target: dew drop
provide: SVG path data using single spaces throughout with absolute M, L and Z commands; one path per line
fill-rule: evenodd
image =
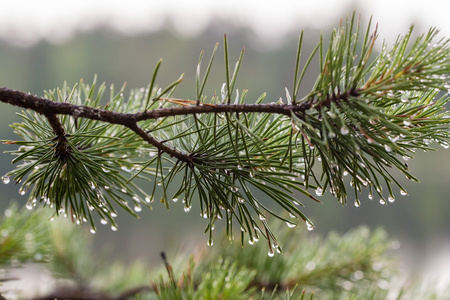
M 305 222 L 308 230 L 311 231 L 314 229 L 314 226 L 310 221 L 306 220 Z
M 385 144 L 384 147 L 387 152 L 391 152 L 392 150 L 392 149 L 389 145 Z
M 148 203 L 152 203 L 153 201 L 153 197 L 147 197 L 149 196 L 145 197 L 145 202 Z
M 137 204 L 134 208 L 135 212 L 141 212 L 142 211 L 142 207 L 141 206 L 137 206 Z
M 90 231 L 93 235 L 94 234 L 96 233 L 96 229 L 95 228 L 91 228 Z
M 294 214 L 290 213 L 289 212 L 289 216 L 292 218 L 296 219 L 297 218 Z
M 293 204 L 297 206 L 300 206 L 301 205 L 298 201 L 294 200 L 293 199 Z
M 342 128 L 341 126 L 340 132 L 342 135 L 346 135 L 349 134 L 349 130 L 347 126 L 343 126 Z
M 24 195 L 26 194 L 26 189 L 22 187 L 19 189 L 19 194 L 23 196 Z
M 315 149 L 315 146 L 312 144 L 310 144 L 309 147 L 312 151 L 313 150 Z
M 317 187 L 316 191 L 315 192 L 317 196 L 322 196 L 323 194 L 323 189 L 321 187 Z
M 178 198 L 174 197 L 176 198 L 172 198 L 173 203 L 174 202 L 177 202 L 178 200 Z
M 270 249 L 268 252 L 268 256 L 271 257 L 275 256 L 274 255 L 274 253 L 273 249 Z
M 106 225 L 107 224 L 107 220 L 103 219 L 100 220 L 102 221 L 100 221 L 102 225 Z
M 239 203 L 243 204 L 245 201 L 243 198 L 238 197 L 238 199 L 237 199 Z
M 450 146 L 448 142 L 441 142 L 440 144 L 444 149 L 448 149 Z
M 207 244 L 207 245 L 211 247 L 212 245 L 213 247 L 213 239 L 211 238 L 209 238 Z
M 242 170 L 243 169 L 241 165 L 237 165 L 237 169 L 240 170 Z
M 249 239 L 248 243 L 251 245 L 254 245 L 254 240 L 253 239 Z
M 403 196 L 406 196 L 407 195 L 407 191 L 403 190 L 400 190 L 400 194 Z
M 160 181 L 158 182 L 157 183 L 158 186 L 162 186 L 162 182 Z
M 106 168 L 102 167 L 103 172 L 108 173 L 110 172 L 110 170 Z
M 289 228 L 293 228 L 296 227 L 296 224 L 290 222 L 286 222 L 286 223 Z
M 2 180 L 4 184 L 6 184 L 10 183 L 10 177 L 8 175 L 4 175 L 3 177 L 2 175 Z
M 118 215 L 114 212 L 111 212 L 110 215 L 111 217 L 116 218 L 117 216 Z
M 265 216 L 260 214 L 259 217 L 259 218 L 261 221 L 265 221 L 266 219 L 266 217 Z
M 405 126 L 411 126 L 411 121 L 409 120 L 404 120 L 403 123 Z
M 33 208 L 33 204 L 31 202 L 27 202 L 26 207 L 29 211 L 30 210 Z
M 388 201 L 391 203 L 393 203 L 395 201 L 395 197 L 391 195 L 388 197 Z
M 360 207 L 360 201 L 357 200 L 356 199 L 354 203 L 355 207 Z
M 343 176 L 348 176 L 349 172 L 345 170 L 343 172 Z
M 118 229 L 116 226 L 112 225 L 111 228 L 112 231 L 117 231 Z
M 328 134 L 328 137 L 331 138 L 331 139 L 336 137 L 336 134 L 332 131 L 331 130 Z
M 125 188 L 123 188 L 121 189 L 122 193 L 125 193 L 126 195 L 127 191 Z
M 408 156 L 403 156 L 403 158 L 402 156 L 403 160 L 407 161 L 411 158 Z
M 184 209 L 185 212 L 189 212 L 191 210 L 191 206 L 185 206 Z
M 374 199 L 373 198 L 373 197 L 372 193 L 369 193 L 368 198 L 370 200 Z
M 379 201 L 381 205 L 386 205 L 386 201 L 382 198 L 381 197 Z
M 407 103 L 408 102 L 408 98 L 401 98 L 401 102 L 403 103 Z

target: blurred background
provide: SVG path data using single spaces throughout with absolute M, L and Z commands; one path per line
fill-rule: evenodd
M 193 99 L 195 94 L 194 79 L 199 52 L 204 49 L 207 60 L 216 42 L 222 43 L 223 33 L 228 35 L 231 59 L 236 60 L 243 46 L 247 49 L 237 84 L 238 89 L 249 89 L 248 99 L 255 99 L 265 91 L 268 101 L 275 101 L 280 97 L 285 97 L 284 87 L 291 89 L 298 37 L 301 30 L 305 30 L 305 54 L 315 45 L 322 30 L 326 38 L 331 30 L 354 11 L 360 15 L 363 29 L 371 17 L 378 24 L 380 40 L 384 39 L 391 46 L 398 35 L 406 33 L 410 25 L 414 23 L 416 36 L 425 32 L 431 27 L 439 27 L 441 37 L 450 37 L 450 19 L 448 15 L 449 1 L 348 1 L 342 0 L 288 1 L 117 1 L 15 1 L 0 2 L 0 86 L 42 95 L 43 91 L 61 86 L 65 80 L 70 86 L 82 79 L 89 84 L 97 73 L 98 81 L 113 84 L 118 88 L 127 83 L 126 94 L 132 89 L 147 86 L 157 60 L 164 58 L 157 81 L 161 86 L 165 86 L 185 72 L 185 78 L 175 96 Z M 377 199 L 363 201 L 359 209 L 353 206 L 353 198 L 344 208 L 331 197 L 323 196 L 321 205 L 298 196 L 306 206 L 304 210 L 317 226 L 311 234 L 325 235 L 332 230 L 342 232 L 361 224 L 384 228 L 401 246 L 396 252 L 412 273 L 425 270 L 430 278 L 450 282 L 450 205 L 448 191 L 450 168 L 449 152 L 436 144 L 437 152 L 417 154 L 408 164 L 421 183 L 414 183 L 401 176 L 397 176 L 410 195 L 404 197 L 397 193 L 396 202 L 381 206 Z M 140 221 L 123 213 L 118 217 L 119 231 L 113 233 L 109 227 L 101 227 L 93 237 L 99 249 L 109 249 L 112 258 L 127 261 L 141 259 L 151 265 L 160 264 L 159 251 L 194 251 L 198 245 L 206 245 L 207 236 L 202 235 L 206 224 L 194 207 L 189 214 L 185 213 L 181 203 L 173 203 L 169 212 L 162 204 L 155 203 L 152 211 L 142 211 Z M 8 124 L 20 120 L 15 114 L 20 110 L 3 104 L 0 111 L 0 139 L 16 139 Z M 223 68 L 223 51 L 218 51 L 208 89 L 209 95 L 220 88 L 225 79 Z M 18 194 L 18 186 L 1 184 L 0 212 L 13 201 L 25 204 L 27 198 Z M 0 158 L 0 176 L 12 169 L 11 157 L 4 153 Z M 0 145 L 0 151 L 12 150 L 11 145 Z M 314 78 L 310 77 L 304 86 L 303 95 Z

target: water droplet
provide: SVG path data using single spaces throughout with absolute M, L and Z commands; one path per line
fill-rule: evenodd
M 314 229 L 314 226 L 310 221 L 306 220 L 305 222 L 308 230 L 311 231 Z
M 141 212 L 142 211 L 142 207 L 141 206 L 137 206 L 137 204 L 134 208 L 135 212 Z
M 444 149 L 448 149 L 450 146 L 448 142 L 441 142 L 440 144 Z
M 405 126 L 411 126 L 411 121 L 409 120 L 404 120 L 403 123 Z
M 403 158 L 402 156 L 403 160 L 407 161 L 411 158 L 408 156 L 403 156 Z
M 106 219 L 101 219 L 101 222 L 100 220 L 101 224 L 106 225 L 108 223 Z
M 274 253 L 273 249 L 270 249 L 268 252 L 268 256 L 271 257 L 275 256 L 274 255 Z
M 328 137 L 331 138 L 331 139 L 336 137 L 336 134 L 332 131 L 331 130 L 328 134 Z
M 111 212 L 110 215 L 111 217 L 116 218 L 117 216 L 118 215 L 114 212 Z
M 348 176 L 349 172 L 345 170 L 343 172 L 343 176 Z
M 317 196 L 322 196 L 323 194 L 323 189 L 321 187 L 317 187 L 316 191 L 315 192 Z
M 112 225 L 111 228 L 112 231 L 117 231 L 118 229 L 116 226 Z
M 95 189 L 95 186 L 93 182 L 90 182 L 89 184 L 91 189 Z
M 261 214 L 260 213 L 259 218 L 262 222 L 263 221 L 267 220 L 265 216 Z
M 6 184 L 10 183 L 10 177 L 8 175 L 4 175 L 3 177 L 2 175 L 2 180 L 4 184 Z
M 315 149 L 315 146 L 312 144 L 310 144 L 309 147 L 312 151 L 313 150 Z
M 400 194 L 403 196 L 406 196 L 407 195 L 407 191 L 403 190 L 400 190 Z
M 381 205 L 385 205 L 386 203 L 386 201 L 382 198 L 381 197 L 379 201 Z
M 295 223 L 287 222 L 286 223 L 289 228 L 293 228 L 297 226 L 296 225 Z
M 355 200 L 354 204 L 355 206 L 356 207 L 360 207 L 360 201 L 359 200 Z
M 349 134 L 349 130 L 347 126 L 343 126 L 342 128 L 341 126 L 340 132 L 342 135 L 346 135 Z
M 243 168 L 241 165 L 237 165 L 237 169 L 240 170 L 244 169 Z
M 123 188 L 121 189 L 122 193 L 125 193 L 126 195 L 127 191 L 125 188 Z
M 368 198 L 370 200 L 374 199 L 373 198 L 373 197 L 372 193 L 369 193 Z
M 191 206 L 185 206 L 184 209 L 185 212 L 189 212 L 191 210 Z
M 96 233 L 96 229 L 95 228 L 91 228 L 90 231 L 93 235 L 94 234 Z
M 145 197 L 145 202 L 148 203 L 152 203 L 153 201 L 153 197 L 147 197 L 149 196 Z
M 173 203 L 174 202 L 177 202 L 178 200 L 178 198 L 174 197 L 176 198 L 172 198 Z
M 401 102 L 404 103 L 408 102 L 409 99 L 407 98 L 401 98 Z
M 29 211 L 30 210 L 34 207 L 33 206 L 32 202 L 27 202 L 26 207 Z
M 108 173 L 110 172 L 110 170 L 106 168 L 102 167 L 103 172 Z
M 162 182 L 160 181 L 158 182 L 157 183 L 158 186 L 162 186 Z
M 254 240 L 253 239 L 249 239 L 248 243 L 251 245 L 254 245 Z
M 213 239 L 211 238 L 209 238 L 207 244 L 209 246 L 213 246 Z
M 243 198 L 239 197 L 237 199 L 239 203 L 243 204 L 245 201 Z
M 387 152 L 391 152 L 392 150 L 392 149 L 389 145 L 385 144 L 384 147 Z
M 391 203 L 393 203 L 395 201 L 395 197 L 392 195 L 391 195 L 388 197 L 388 201 Z
M 19 190 L 19 194 L 23 196 L 24 195 L 26 194 L 26 189 L 23 187 L 22 186 Z
M 289 216 L 292 218 L 296 219 L 297 218 L 294 214 L 290 213 L 289 212 Z

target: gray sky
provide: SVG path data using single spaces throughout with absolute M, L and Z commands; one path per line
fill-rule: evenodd
M 261 39 L 277 39 L 290 32 L 299 31 L 308 24 L 321 29 L 337 23 L 354 9 L 366 19 L 372 15 L 375 22 L 379 22 L 380 36 L 392 41 L 399 33 L 405 33 L 411 23 L 417 24 L 422 32 L 433 26 L 440 28 L 442 35 L 450 37 L 450 19 L 448 13 L 450 4 L 448 0 L 334 0 L 271 0 L 232 0 L 222 1 L 200 0 L 195 1 L 177 0 L 151 1 L 79 0 L 75 1 L 45 0 L 11 0 L 7 1 L 1 0 L 0 5 L 0 38 L 22 45 L 29 45 L 43 38 L 55 42 L 60 42 L 69 38 L 78 31 L 90 30 L 99 26 L 105 26 L 126 33 L 136 33 L 159 30 L 162 26 L 169 24 L 182 33 L 197 34 L 213 22 L 232 23 L 249 27 Z

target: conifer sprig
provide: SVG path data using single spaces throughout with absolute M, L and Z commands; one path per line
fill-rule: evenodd
M 302 219 L 311 230 L 314 226 L 299 209 L 302 196 L 319 201 L 311 190 L 318 196 L 328 191 L 344 204 L 349 197 L 348 180 L 355 195 L 355 205 L 360 206 L 360 194 L 363 188 L 368 188 L 370 198 L 377 194 L 383 204 L 394 200 L 396 192 L 392 185 L 398 186 L 401 194 L 408 194 L 388 171 L 395 167 L 409 178 L 415 180 L 403 159 L 409 159 L 417 149 L 429 150 L 433 141 L 447 148 L 449 115 L 444 109 L 449 99 L 447 94 L 450 69 L 448 40 L 442 39 L 433 44 L 438 30 L 432 29 L 412 42 L 412 30 L 400 37 L 389 51 L 385 43 L 379 54 L 374 54 L 378 32 L 368 25 L 361 43 L 359 22 L 354 15 L 332 33 L 327 47 L 322 37 L 300 71 L 303 37 L 301 33 L 296 58 L 293 91 L 286 90 L 286 102 L 264 102 L 265 94 L 248 105 L 246 90 L 233 92 L 243 58 L 242 50 L 232 73 L 229 67 L 230 60 L 226 36 L 224 42 L 226 73 L 220 95 L 209 96 L 202 94 L 212 70 L 217 45 L 202 77 L 202 51 L 196 73 L 196 100 L 182 99 L 173 96 L 182 76 L 164 89 L 157 89 L 155 80 L 162 61 L 157 62 L 149 88 L 132 92 L 128 100 L 124 100 L 123 89 L 118 93 L 111 92 L 110 102 L 103 106 L 101 101 L 104 91 L 103 85 L 95 95 L 95 83 L 90 87 L 81 82 L 79 86 L 48 92 L 45 99 L 4 88 L 0 89 L 0 101 L 32 110 L 21 113 L 23 123 L 13 125 L 15 132 L 24 140 L 6 143 L 21 145 L 19 149 L 11 152 L 23 163 L 5 176 L 22 183 L 22 191 L 29 190 L 30 203 L 40 202 L 54 206 L 56 213 L 67 213 L 77 222 L 90 221 L 95 233 L 92 213 L 97 212 L 116 229 L 114 219 L 118 206 L 134 214 L 156 197 L 169 208 L 170 200 L 182 199 L 185 211 L 190 211 L 192 205 L 198 205 L 203 218 L 208 219 L 209 245 L 213 244 L 212 233 L 216 219 L 225 219 L 229 238 L 236 221 L 241 230 L 241 242 L 247 236 L 251 244 L 263 237 L 269 241 L 270 254 L 279 248 L 266 220 L 271 216 L 281 219 L 292 228 Z M 313 89 L 300 98 L 302 80 L 316 55 L 319 59 L 319 74 Z M 287 219 L 273 209 L 272 202 L 290 214 Z M 135 183 L 146 180 L 142 189 Z

